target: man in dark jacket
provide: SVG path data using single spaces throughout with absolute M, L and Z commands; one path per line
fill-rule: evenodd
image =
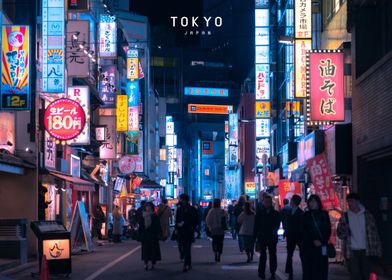
M 181 194 L 179 197 L 179 202 L 181 206 L 177 209 L 176 216 L 176 222 L 175 227 L 177 231 L 177 236 L 179 244 L 183 249 L 184 262 L 184 266 L 183 271 L 185 272 L 191 269 L 191 246 L 194 241 L 194 236 L 196 228 L 198 224 L 198 214 L 196 209 L 189 204 L 189 196 L 186 194 Z
M 265 196 L 263 202 L 263 206 L 258 213 L 256 213 L 255 219 L 254 232 L 254 236 L 260 249 L 260 257 L 258 270 L 258 274 L 261 279 L 265 279 L 265 275 L 266 261 L 267 258 L 266 251 L 268 247 L 270 265 L 271 279 L 275 279 L 275 274 L 277 267 L 277 250 L 278 234 L 278 230 L 280 226 L 280 213 L 273 208 L 272 200 L 272 196 Z
M 301 219 L 303 214 L 303 210 L 299 206 L 301 202 L 301 197 L 298 195 L 293 195 L 290 202 L 291 207 L 291 211 L 286 218 L 286 223 L 283 223 L 284 227 L 287 244 L 287 258 L 286 263 L 285 272 L 289 274 L 289 279 L 293 279 L 293 272 L 292 259 L 296 246 L 299 246 L 300 252 L 300 258 L 301 256 L 301 249 L 300 245 L 301 237 Z

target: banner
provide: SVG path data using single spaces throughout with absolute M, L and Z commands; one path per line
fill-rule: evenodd
M 316 193 L 320 198 L 324 208 L 327 210 L 329 210 L 339 207 L 335 203 L 335 192 L 325 156 L 323 153 L 322 153 L 307 161 L 307 166 L 311 179 L 313 185 Z
M 139 96 L 140 98 L 139 89 L 139 82 L 137 81 L 128 81 L 126 85 L 126 92 L 128 100 L 128 106 L 138 106 L 139 104 Z
M 65 91 L 64 79 L 65 61 L 64 53 L 65 49 L 64 36 L 65 38 L 65 1 L 53 0 L 42 0 L 42 52 L 43 50 L 42 59 L 42 92 L 57 93 L 61 93 Z
M 117 127 L 117 131 L 127 131 L 128 129 L 128 115 L 127 96 L 125 95 L 117 95 L 116 110 Z
M 30 64 L 29 33 L 29 26 L 2 26 L 2 61 L 1 68 L 2 72 L 1 95 L 0 109 L 5 110 L 30 110 L 30 91 L 29 68 Z
M 116 65 L 102 65 L 101 68 L 101 72 L 99 81 L 98 86 L 99 91 L 99 95 L 101 99 L 105 104 L 100 107 L 103 108 L 115 108 L 116 84 Z
M 105 139 L 99 149 L 100 157 L 100 159 L 115 159 L 116 157 L 116 117 L 114 116 L 100 116 L 99 121 L 99 125 L 105 126 Z
M 116 58 L 117 52 L 117 30 L 116 17 L 108 15 L 100 15 L 99 32 L 99 56 L 102 58 Z
M 325 50 L 318 50 L 309 54 L 310 94 L 309 92 L 310 106 L 310 118 L 307 120 L 316 121 L 344 121 L 344 83 L 343 76 L 344 74 L 343 53 L 341 52 Z
M 79 21 L 68 21 L 66 25 L 67 34 L 66 39 L 66 52 L 67 72 L 68 76 L 83 77 L 89 77 L 89 59 L 88 55 L 84 53 L 84 49 L 89 47 L 90 43 L 89 32 L 89 21 Z
M 87 145 L 90 144 L 90 90 L 88 86 L 76 86 L 74 87 L 68 87 L 68 98 L 75 101 L 80 104 L 80 105 L 83 109 L 85 114 L 85 119 L 86 119 L 84 128 L 83 130 L 78 137 L 74 138 L 71 143 L 74 144 L 83 144 Z
M 278 184 L 279 196 L 279 202 L 282 209 L 284 205 L 283 200 L 286 199 L 290 200 L 293 195 L 296 194 L 302 196 L 301 186 L 299 182 L 291 182 L 288 180 L 280 180 Z

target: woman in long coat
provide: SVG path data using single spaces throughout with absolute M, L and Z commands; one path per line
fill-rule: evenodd
M 113 242 L 121 242 L 120 238 L 121 232 L 121 224 L 122 214 L 121 214 L 118 206 L 115 206 L 113 210 L 113 233 L 112 231 L 113 237 Z
M 154 206 L 150 201 L 146 205 L 141 218 L 139 221 L 140 238 L 142 245 L 142 259 L 145 264 L 145 270 L 147 271 L 149 268 L 149 262 L 151 262 L 151 269 L 153 269 L 157 261 L 161 260 L 161 257 L 159 241 L 159 237 L 161 233 L 161 229 L 160 222 L 158 216 L 154 212 Z

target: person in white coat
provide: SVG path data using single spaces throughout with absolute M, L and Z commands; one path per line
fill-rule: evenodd
M 227 214 L 221 207 L 221 203 L 220 199 L 214 199 L 213 207 L 208 213 L 206 220 L 206 224 L 209 229 L 211 233 L 212 239 L 212 245 L 215 256 L 215 261 L 220 263 L 220 259 L 223 249 L 223 244 L 225 231 L 227 228 Z
M 244 206 L 244 210 L 243 211 L 239 216 L 237 220 L 237 221 L 240 225 L 240 228 L 239 235 L 241 235 L 244 241 L 245 253 L 246 251 L 247 257 L 247 263 L 249 263 L 253 260 L 254 250 L 254 241 L 253 234 L 254 230 L 255 214 L 253 210 L 252 211 L 252 206 L 250 202 L 246 202 Z

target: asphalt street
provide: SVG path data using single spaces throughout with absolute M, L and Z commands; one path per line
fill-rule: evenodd
M 224 244 L 224 252 L 220 263 L 215 263 L 210 241 L 203 239 L 198 239 L 194 244 L 192 249 L 193 269 L 187 273 L 182 272 L 183 265 L 180 260 L 176 242 L 172 241 L 161 242 L 161 247 L 162 261 L 158 263 L 153 271 L 145 271 L 143 262 L 141 260 L 141 248 L 138 242 L 128 240 L 118 244 L 106 243 L 102 246 L 97 246 L 93 253 L 72 256 L 72 270 L 71 279 L 90 280 L 102 280 L 133 279 L 137 280 L 148 279 L 171 279 L 198 280 L 219 279 L 232 280 L 257 279 L 258 256 L 256 254 L 253 263 L 246 264 L 246 255 L 239 252 L 237 242 L 227 237 Z M 278 246 L 278 270 L 276 274 L 277 279 L 287 279 L 284 269 L 286 255 L 285 244 L 281 241 Z M 344 267 L 339 264 L 330 264 L 330 275 L 329 279 L 338 280 L 348 279 L 347 273 Z M 21 280 L 32 279 L 31 272 L 38 271 L 38 267 L 36 263 L 32 268 L 23 271 L 15 274 L 0 277 L 0 279 L 19 279 Z M 295 276 L 294 280 L 302 279 L 301 268 L 297 252 L 294 259 Z M 51 279 L 65 279 L 65 276 L 59 276 L 51 275 Z M 267 265 L 266 275 L 268 280 L 269 274 L 269 269 Z

